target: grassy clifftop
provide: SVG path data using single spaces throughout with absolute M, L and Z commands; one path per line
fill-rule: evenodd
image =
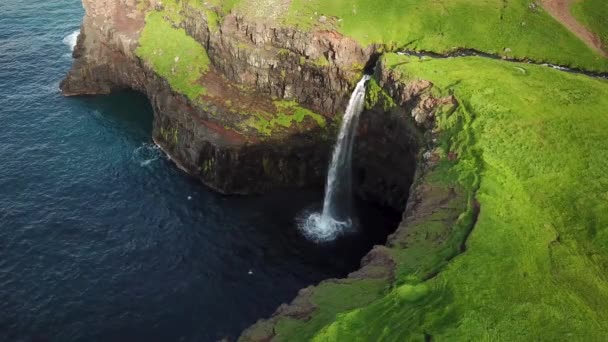
M 428 280 L 421 279 L 417 272 L 423 268 L 407 266 L 414 260 L 421 260 L 412 250 L 420 241 L 409 242 L 407 249 L 398 250 L 396 282 L 381 296 L 367 305 L 337 313 L 314 331 L 302 328 L 282 331 L 284 340 L 297 340 L 300 334 L 318 341 L 372 341 L 423 340 L 431 336 L 441 340 L 571 340 L 599 341 L 608 336 L 608 232 L 608 150 L 603 146 L 608 137 L 608 82 L 536 66 L 473 57 L 450 59 L 425 59 L 388 55 L 382 63 L 406 81 L 421 79 L 433 81 L 435 94 L 453 94 L 460 104 L 456 112 L 439 114 L 440 147 L 432 153 L 441 159 L 429 183 L 460 184 L 461 188 L 477 189 L 476 197 L 481 209 L 476 225 L 466 243 L 466 251 L 447 264 L 438 275 Z M 428 234 L 433 234 L 438 219 L 431 217 L 427 223 Z M 433 261 L 440 265 L 443 259 Z
M 208 71 L 210 62 L 205 49 L 195 40 L 186 34 L 185 30 L 176 28 L 168 21 L 164 19 L 162 12 L 151 12 L 146 19 L 146 25 L 141 35 L 138 48 L 136 54 L 148 62 L 154 70 L 170 84 L 173 90 L 183 94 L 194 101 L 206 93 L 205 88 L 198 82 L 203 74 Z
M 526 0 L 507 1 L 497 0 L 482 1 L 452 0 L 433 1 L 407 0 L 396 1 L 386 0 L 374 1 L 362 0 L 352 1 L 294 0 L 292 4 L 293 13 L 316 13 L 320 15 L 335 16 L 342 20 L 337 24 L 341 31 L 355 38 L 363 44 L 379 43 L 397 47 L 405 47 L 442 53 L 461 48 L 469 48 L 495 54 L 518 58 L 529 58 L 539 61 L 545 61 L 595 70 L 607 70 L 608 62 L 592 51 L 582 42 L 538 6 L 531 6 L 531 2 Z
M 520 59 L 524 58 L 596 71 L 608 71 L 608 60 L 599 55 L 553 18 L 537 3 L 527 0 L 502 1 L 498 0 L 471 1 L 467 0 L 439 0 L 435 1 L 417 0 L 331 0 L 294 0 L 290 1 L 274 0 L 234 0 L 219 4 L 224 11 L 236 11 L 247 16 L 258 17 L 266 21 L 273 20 L 277 24 L 296 26 L 302 29 L 335 29 L 355 39 L 362 45 L 379 44 L 391 50 L 405 48 L 443 53 L 465 48 Z M 606 26 L 602 20 L 602 10 L 607 6 L 600 1 L 587 0 L 576 5 L 575 11 L 597 32 L 605 37 Z
M 205 47 L 188 35 L 184 29 L 179 27 L 183 19 L 182 15 L 185 7 L 179 1 L 166 0 L 161 11 L 152 10 L 146 17 L 146 23 L 140 37 L 136 55 L 161 77 L 166 80 L 174 91 L 185 96 L 194 104 L 207 108 L 215 108 L 222 107 L 228 115 L 221 118 L 228 128 L 241 132 L 258 135 L 262 139 L 278 133 L 300 128 L 306 125 L 325 127 L 326 119 L 321 115 L 300 106 L 294 101 L 287 101 L 276 99 L 259 99 L 255 101 L 245 101 L 249 98 L 260 97 L 254 90 L 241 86 L 232 84 L 218 75 L 209 76 L 213 71 Z M 209 23 L 216 23 L 217 18 L 211 14 L 215 12 L 195 1 L 191 0 L 188 4 L 197 6 L 206 16 Z M 215 91 L 208 91 L 207 86 L 213 82 Z M 250 102 L 246 107 L 237 102 Z M 210 30 L 215 28 L 210 24 Z M 208 109 L 212 112 L 216 109 Z

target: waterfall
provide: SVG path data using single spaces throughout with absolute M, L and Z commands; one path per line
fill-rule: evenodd
M 369 74 L 364 76 L 357 85 L 352 94 L 345 112 L 336 144 L 333 153 L 326 184 L 322 213 L 313 213 L 300 224 L 301 229 L 306 237 L 317 242 L 331 241 L 344 232 L 352 228 L 353 224 L 351 213 L 352 209 L 352 154 L 356 129 L 358 125 L 359 117 L 363 109 L 365 98 L 366 83 L 370 78 Z

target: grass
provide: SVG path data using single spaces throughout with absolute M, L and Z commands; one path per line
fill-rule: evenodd
M 204 14 L 210 31 L 213 33 L 217 33 L 222 20 L 223 15 L 229 11 L 230 11 L 232 4 L 236 3 L 236 1 L 228 1 L 222 4 L 218 1 L 185 0 L 165 0 L 163 3 L 164 11 L 175 13 L 176 17 L 174 23 L 179 23 L 183 21 L 183 15 L 184 11 L 189 11 L 194 8 Z
M 222 14 L 226 14 L 230 12 L 242 2 L 242 0 L 206 0 L 205 2 L 221 10 Z M 196 0 L 187 0 L 190 1 L 198 1 Z
M 605 49 L 608 49 L 608 2 L 601 0 L 586 0 L 577 2 L 572 6 L 572 11 L 575 17 L 592 31 L 599 36 Z
M 608 71 L 608 61 L 590 48 L 544 11 L 541 6 L 531 7 L 529 0 L 485 0 L 481 1 L 459 0 L 438 0 L 434 1 L 416 0 L 336 0 L 332 1 L 318 0 L 293 0 L 289 2 L 278 0 L 208 0 L 204 2 L 198 0 L 162 1 L 166 11 L 186 6 L 203 11 L 213 32 L 217 32 L 225 14 L 236 11 L 253 19 L 288 26 L 295 26 L 305 30 L 334 28 L 355 39 L 362 45 L 379 44 L 386 52 L 406 48 L 441 53 L 445 53 L 461 49 L 473 49 L 487 53 L 521 59 L 531 59 L 538 62 L 547 62 L 594 71 Z M 608 40 L 608 30 L 604 20 L 608 14 L 608 4 L 601 0 L 578 1 L 573 8 L 574 14 L 585 24 L 600 35 L 605 44 Z M 321 16 L 337 19 L 320 23 Z M 323 65 L 325 61 L 317 61 Z
M 252 113 L 250 118 L 244 122 L 244 126 L 255 129 L 263 135 L 270 136 L 278 130 L 288 129 L 304 122 L 307 117 L 315 121 L 317 125 L 323 128 L 326 126 L 326 119 L 321 115 L 302 107 L 295 101 L 275 100 L 273 103 L 276 109 L 276 113 L 272 113 L 258 112 Z
M 311 320 L 305 323 L 299 320 L 291 319 L 282 320 L 276 327 L 275 332 L 277 340 L 298 341 L 308 341 L 314 337 L 314 332 L 319 330 L 325 325 L 327 321 L 332 321 L 338 315 L 340 311 L 346 311 L 369 304 L 380 297 L 385 290 L 388 284 L 385 280 L 375 279 L 365 279 L 363 280 L 349 280 L 339 283 L 328 282 L 322 284 L 316 288 L 311 299 L 312 303 L 320 308 L 315 314 Z
M 371 79 L 368 83 L 366 91 L 365 105 L 365 109 L 371 109 L 380 102 L 384 110 L 387 111 L 396 106 L 394 100 L 380 87 L 375 79 Z
M 209 68 L 210 61 L 204 48 L 196 41 L 186 34 L 185 30 L 176 28 L 164 18 L 164 12 L 150 12 L 146 19 L 146 24 L 139 41 L 139 46 L 136 51 L 137 56 L 143 60 L 159 75 L 167 80 L 173 90 L 183 94 L 191 100 L 197 102 L 200 96 L 205 94 L 205 88 L 198 82 L 201 77 Z
M 457 186 L 466 194 L 464 202 L 458 201 L 449 206 L 461 212 L 443 245 L 432 244 L 435 239 L 419 239 L 423 236 L 445 234 L 438 225 L 445 213 L 438 213 L 408 229 L 421 230 L 408 237 L 407 248 L 392 248 L 397 264 L 396 281 L 392 288 L 367 304 L 336 312 L 321 323 L 312 320 L 309 331 L 304 324 L 290 331 L 289 324 L 282 325 L 284 340 L 347 341 L 422 341 L 430 336 L 438 340 L 478 340 L 493 341 L 562 340 L 603 341 L 608 333 L 608 189 L 608 151 L 605 147 L 608 135 L 608 82 L 537 66 L 472 57 L 451 59 L 430 59 L 388 55 L 383 58 L 383 64 L 401 75 L 404 81 L 423 79 L 433 81 L 436 95 L 454 94 L 460 104 L 456 112 L 440 113 L 437 124 L 441 132 L 438 155 L 458 155 L 455 161 L 443 159 L 427 180 L 430 184 Z M 472 193 L 482 208 L 474 229 L 468 239 L 466 252 L 452 259 L 470 220 Z M 429 267 L 436 276 L 426 280 Z
M 575 36 L 541 9 L 530 9 L 528 0 L 503 1 L 497 0 L 472 1 L 468 0 L 439 0 L 435 1 L 415 0 L 379 0 L 375 1 L 365 0 L 293 0 L 286 23 L 308 29 L 318 24 L 318 19 L 321 15 L 339 18 L 338 30 L 345 34 L 354 38 L 364 46 L 374 43 L 383 45 L 389 50 L 406 47 L 417 50 L 423 50 L 444 53 L 460 48 L 467 48 L 495 54 L 518 58 L 527 58 L 598 71 L 608 69 L 608 61 L 589 48 Z M 606 27 L 601 20 L 602 16 L 598 14 L 595 18 L 598 26 Z M 595 7 L 606 6 L 601 0 L 597 0 Z

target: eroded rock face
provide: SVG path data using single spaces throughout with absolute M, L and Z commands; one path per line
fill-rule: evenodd
M 198 18 L 187 19 L 186 29 L 199 41 L 208 41 L 208 52 L 216 67 L 231 81 L 252 86 L 270 96 L 292 100 L 296 100 L 303 105 L 317 112 L 331 116 L 343 110 L 346 106 L 350 93 L 371 53 L 371 48 L 364 50 L 354 41 L 335 32 L 319 31 L 313 33 L 303 32 L 292 28 L 272 27 L 255 21 L 251 22 L 239 15 L 229 15 L 217 32 L 207 32 L 204 28 L 194 25 Z
M 171 91 L 167 81 L 159 77 L 135 54 L 147 11 L 163 7 L 162 2 L 154 1 L 139 2 L 134 0 L 82 0 L 86 13 L 74 53 L 75 61 L 72 69 L 61 85 L 62 92 L 67 96 L 107 94 L 117 89 L 128 88 L 142 92 L 150 98 L 154 109 L 154 140 L 185 170 L 200 177 L 204 183 L 223 193 L 248 193 L 265 191 L 278 186 L 299 186 L 313 184 L 322 184 L 333 135 L 318 129 L 296 132 L 290 136 L 272 137 L 264 139 L 227 127 L 225 118 L 235 115 L 234 110 L 211 104 L 202 109 L 184 97 Z M 253 88 L 261 96 L 297 101 L 301 104 L 328 117 L 332 117 L 346 106 L 351 86 L 370 54 L 353 41 L 334 32 L 302 32 L 291 28 L 275 27 L 235 14 L 229 14 L 218 28 L 210 28 L 204 13 L 182 1 L 184 19 L 180 25 L 207 50 L 216 78 Z
M 74 55 L 74 66 L 60 87 L 67 96 L 103 94 L 122 88 L 134 89 L 148 95 L 154 109 L 154 140 L 185 170 L 199 177 L 206 184 L 223 193 L 245 193 L 260 192 L 281 186 L 298 186 L 322 184 L 334 134 L 316 127 L 263 139 L 230 126 L 230 118 L 239 115 L 238 111 L 212 101 L 202 108 L 194 104 L 185 97 L 172 91 L 167 81 L 161 78 L 136 56 L 139 38 L 144 27 L 146 11 L 162 8 L 162 2 L 150 1 L 139 4 L 134 0 L 83 0 L 86 13 Z M 236 14 L 229 14 L 217 28 L 210 27 L 201 9 L 189 7 L 188 2 L 182 2 L 184 16 L 180 25 L 207 50 L 213 69 L 206 77 L 206 82 L 213 85 L 215 94 L 224 94 L 238 100 L 245 94 L 232 94 L 233 86 L 224 85 L 229 82 L 251 88 L 257 93 L 249 96 L 293 100 L 330 118 L 345 109 L 352 88 L 375 47 L 364 49 L 351 39 L 332 31 L 318 31 L 306 32 L 287 27 L 274 26 Z M 368 139 L 363 138 L 357 150 L 360 195 L 395 208 L 403 208 L 409 174 L 399 180 L 400 169 L 411 169 L 413 149 L 406 146 L 411 139 L 398 139 L 407 125 L 394 120 L 396 115 L 364 115 L 362 132 Z M 383 160 L 399 160 L 397 167 L 389 169 L 382 167 Z

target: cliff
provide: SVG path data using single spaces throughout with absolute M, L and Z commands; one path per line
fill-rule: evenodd
M 311 57 L 321 53 L 323 43 L 334 48 L 338 59 L 344 63 L 361 60 L 365 57 L 362 51 L 346 51 L 350 47 L 339 37 L 315 37 L 303 36 L 297 40 L 289 39 L 297 33 L 275 31 L 234 16 L 226 17 L 221 27 L 210 27 L 205 16 L 215 10 L 198 7 L 190 7 L 190 3 L 139 3 L 135 1 L 84 1 L 86 14 L 74 54 L 74 67 L 61 85 L 64 95 L 104 94 L 120 88 L 135 89 L 148 95 L 154 107 L 154 139 L 183 170 L 200 177 L 208 186 L 226 193 L 246 193 L 266 191 L 279 186 L 298 186 L 320 182 L 326 163 L 333 112 L 344 103 L 353 73 L 346 65 L 321 67 L 308 62 L 299 63 L 301 54 L 292 51 L 304 50 Z M 148 25 L 145 19 L 148 12 Z
M 281 306 L 274 315 L 245 331 L 241 340 L 397 340 L 442 338 L 526 340 L 569 333 L 592 340 L 606 335 L 606 310 L 607 296 L 605 236 L 606 217 L 602 200 L 605 196 L 605 151 L 596 142 L 604 139 L 606 82 L 517 61 L 560 64 L 596 72 L 608 71 L 608 60 L 588 47 L 536 5 L 525 2 L 447 2 L 440 5 L 414 1 L 362 0 L 223 1 L 83 0 L 86 12 L 74 56 L 74 66 L 60 87 L 67 96 L 103 94 L 127 87 L 148 95 L 154 109 L 153 138 L 179 166 L 219 192 L 246 194 L 282 187 L 322 184 L 335 128 L 351 90 L 365 70 L 372 72 L 353 161 L 358 196 L 404 211 L 403 220 L 385 246 L 378 246 L 363 259 L 362 268 L 345 279 L 327 281 L 301 291 L 293 303 Z M 475 57 L 439 58 L 441 54 L 456 54 L 462 50 L 486 53 L 503 60 Z M 433 51 L 437 58 L 396 55 L 389 51 Z M 549 318 L 522 322 L 521 316 L 540 317 L 549 312 Z M 469 26 L 473 16 L 488 19 Z M 573 193 L 572 204 L 562 193 Z M 542 325 L 553 327 L 548 336 Z

